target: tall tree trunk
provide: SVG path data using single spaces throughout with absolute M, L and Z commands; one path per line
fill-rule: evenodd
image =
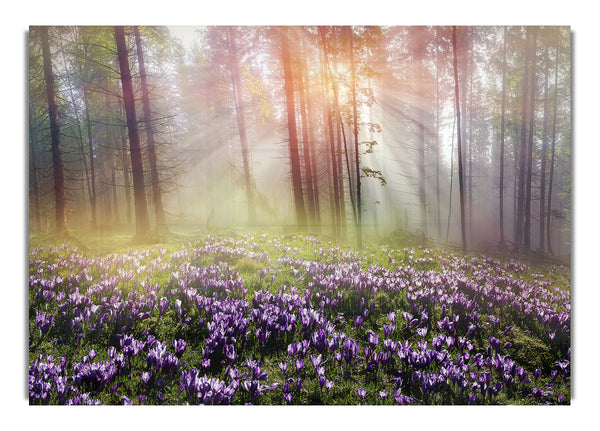
M 500 234 L 500 243 L 504 244 L 504 168 L 505 146 L 505 122 L 506 100 L 506 72 L 507 64 L 506 66 L 507 58 L 506 60 L 507 52 L 507 27 L 504 27 L 503 36 L 503 52 L 502 75 L 501 117 L 500 146 L 500 162 L 499 185 L 499 212 Z
M 304 230 L 307 225 L 307 221 L 303 195 L 300 161 L 298 149 L 298 143 L 296 123 L 292 69 L 288 36 L 286 27 L 280 27 L 280 31 L 282 51 L 282 60 L 284 72 L 284 83 L 287 117 L 287 124 L 289 136 L 289 141 L 293 194 L 298 228 Z
M 124 105 L 126 116 L 129 139 L 134 193 L 136 228 L 136 240 L 141 240 L 149 234 L 150 228 L 145 191 L 144 180 L 143 163 L 138 130 L 134 96 L 126 42 L 125 40 L 124 27 L 115 25 L 114 30 L 119 65 L 121 77 Z
M 154 135 L 154 130 L 147 79 L 141 38 L 138 25 L 133 27 L 135 40 L 142 92 L 142 103 L 144 119 L 144 124 L 147 138 L 148 158 L 150 169 L 152 191 L 155 213 L 156 227 L 157 231 L 167 231 L 167 226 L 160 188 L 159 172 Z
M 441 219 L 440 196 L 440 115 L 441 101 L 439 84 L 440 82 L 439 77 L 439 73 L 441 65 L 439 47 L 436 50 L 436 110 L 435 125 L 436 129 L 435 142 L 435 167 L 436 211 L 436 215 L 437 237 L 441 239 Z
M 464 197 L 463 165 L 462 156 L 461 127 L 461 121 L 459 97 L 460 93 L 459 88 L 459 83 L 457 59 L 457 50 L 456 35 L 457 29 L 455 25 L 452 29 L 453 65 L 454 69 L 455 97 L 455 105 L 457 121 L 458 158 L 459 180 L 459 189 L 461 213 L 461 232 L 463 253 L 466 253 L 467 247 L 465 230 Z
M 560 29 L 556 29 L 557 34 L 556 39 L 556 55 L 555 64 L 554 87 L 554 103 L 553 120 L 552 133 L 551 154 L 548 193 L 547 213 L 546 224 L 547 243 L 548 253 L 553 254 L 551 242 L 551 216 L 552 214 L 551 209 L 553 182 L 555 159 L 556 130 L 557 118 L 558 87 L 559 48 L 560 46 Z
M 355 171 L 356 193 L 357 221 L 356 219 L 357 229 L 357 240 L 358 248 L 362 249 L 362 217 L 361 190 L 360 157 L 358 135 L 358 123 L 359 121 L 357 109 L 356 86 L 356 75 L 354 58 L 353 33 L 352 27 L 348 27 L 350 47 L 350 62 L 352 85 L 352 98 L 353 128 L 355 159 Z
M 307 98 L 307 87 L 304 82 L 307 78 L 303 65 L 297 65 L 296 69 L 299 75 L 296 80 L 298 84 L 298 90 L 300 115 L 301 125 L 303 157 L 304 161 L 304 176 L 306 184 L 306 195 L 308 207 L 308 212 L 310 223 L 314 225 L 316 218 L 314 188 L 314 183 L 311 154 L 311 147 L 312 143 L 309 139 L 308 129 Z M 300 64 L 305 63 L 305 58 L 302 54 Z
M 345 197 L 344 186 L 343 163 L 343 157 L 344 151 L 342 147 L 344 141 L 343 136 L 343 124 L 340 124 L 338 115 L 336 123 L 336 146 L 338 173 L 339 173 L 338 180 L 338 185 L 340 192 L 340 212 L 341 232 L 341 236 L 344 240 L 346 237 L 346 226 L 347 228 Z
M 541 251 L 545 250 L 545 204 L 546 192 L 545 188 L 546 184 L 546 162 L 547 144 L 548 138 L 547 134 L 548 124 L 548 100 L 549 70 L 548 47 L 546 43 L 544 55 L 544 85 L 543 108 L 542 150 L 541 152 L 540 181 L 540 197 L 539 220 L 539 247 Z
M 452 203 L 453 185 L 454 163 L 454 136 L 456 128 L 456 110 L 454 110 L 454 114 L 453 125 L 451 140 L 450 166 L 450 174 L 449 197 L 449 205 L 447 221 L 446 238 L 446 242 L 448 242 L 449 236 L 450 221 L 452 212 Z
M 110 168 L 111 170 L 112 196 L 113 200 L 114 222 L 117 226 L 120 222 L 119 218 L 118 199 L 117 195 L 116 172 L 116 167 L 115 156 L 111 156 L 111 164 Z
M 73 89 L 73 83 L 71 80 L 71 75 L 68 73 L 69 69 L 66 55 L 66 51 L 61 41 L 60 46 L 60 50 L 62 54 L 64 70 L 68 72 L 65 75 L 69 96 L 74 116 L 78 134 L 77 139 L 78 148 L 83 166 L 83 170 L 85 177 L 85 183 L 90 203 L 91 219 L 91 227 L 95 228 L 96 223 L 95 200 L 95 190 L 92 194 L 92 184 L 84 147 L 83 142 L 83 133 L 79 113 L 78 104 Z M 87 99 L 85 92 L 85 86 L 88 84 L 85 82 L 84 73 L 80 63 L 78 66 L 79 74 L 84 80 L 83 86 L 84 106 L 85 114 L 88 119 L 87 126 L 89 128 L 89 119 Z M 84 45 L 83 59 L 87 59 L 87 45 Z M 88 137 L 90 134 L 89 129 L 88 130 Z M 91 142 L 91 138 L 88 140 Z
M 233 30 L 230 26 L 227 30 L 227 37 L 229 57 L 229 67 L 231 76 L 235 109 L 243 161 L 244 177 L 248 207 L 247 209 L 248 215 L 248 223 L 252 225 L 256 224 L 256 209 L 253 190 L 253 183 L 251 178 L 249 158 L 249 147 L 247 137 L 245 121 L 245 113 L 239 68 L 239 63 L 236 40 Z
M 90 197 L 92 221 L 91 222 L 92 228 L 95 229 L 97 222 L 96 197 L 95 163 L 94 150 L 93 146 L 91 124 L 89 112 L 89 107 L 87 91 L 86 87 L 87 83 L 83 87 L 83 97 L 85 114 L 87 134 L 89 152 L 90 172 Z
M 330 100 L 327 82 L 327 73 L 325 67 L 325 61 L 323 61 L 322 73 L 324 85 L 323 91 L 325 102 L 325 114 L 327 121 L 327 130 L 332 171 L 332 177 L 334 200 L 334 237 L 339 238 L 341 234 L 341 225 L 340 192 L 341 194 L 339 184 L 339 178 L 341 174 L 338 170 L 338 164 L 337 160 L 335 135 L 333 123 L 333 113 Z
M 41 233 L 41 220 L 40 203 L 38 177 L 35 147 L 35 142 L 37 141 L 38 137 L 37 129 L 33 123 L 34 120 L 32 107 L 30 103 L 29 108 L 29 190 L 30 212 L 30 221 L 33 232 L 37 233 Z
M 338 138 L 338 147 L 340 146 L 340 140 L 343 141 L 345 158 L 348 175 L 349 193 L 353 213 L 353 217 L 356 227 L 358 223 L 357 218 L 355 201 L 353 191 L 352 182 L 346 136 L 343 122 L 339 105 L 339 101 L 337 87 L 334 81 L 330 63 L 329 63 L 324 30 L 320 28 L 321 39 L 323 48 L 325 52 L 325 59 L 328 75 L 330 79 L 334 96 L 334 101 L 337 121 L 338 133 L 341 133 L 341 140 Z M 342 177 L 341 172 L 343 172 L 342 162 L 339 166 L 340 178 L 340 184 L 342 181 Z M 345 219 L 342 213 L 342 226 L 344 229 L 345 223 Z M 342 149 L 338 148 L 338 153 L 341 159 Z M 343 204 L 341 208 L 345 208 Z
M 132 206 L 131 203 L 131 189 L 130 170 L 128 160 L 130 161 L 127 156 L 128 151 L 127 148 L 127 140 L 124 126 L 119 127 L 120 131 L 121 143 L 121 158 L 123 174 L 124 182 L 124 189 L 126 204 L 126 222 L 128 226 L 131 225 Z
M 520 140 L 521 144 L 519 154 L 519 183 L 517 203 L 516 238 L 516 242 L 520 244 L 524 244 L 523 226 L 524 222 L 526 175 L 527 136 L 528 105 L 529 89 L 529 53 L 527 48 L 523 52 L 524 61 L 523 86 L 522 98 Z M 530 46 L 530 31 L 526 32 L 526 47 Z
M 51 151 L 53 168 L 54 190 L 55 217 L 56 229 L 58 234 L 66 233 L 67 229 L 66 214 L 66 203 L 64 177 L 64 169 L 60 144 L 60 130 L 57 105 L 56 100 L 56 92 L 52 64 L 52 59 L 49 44 L 48 27 L 40 27 L 42 46 L 44 76 L 46 87 L 46 94 L 48 105 L 48 112 L 50 124 L 51 140 Z
M 527 249 L 531 249 L 531 213 L 533 161 L 533 138 L 535 126 L 534 114 L 535 110 L 536 78 L 536 38 L 535 27 L 531 28 L 530 63 L 531 68 L 530 73 L 530 85 L 528 121 L 529 124 L 527 150 L 527 170 L 526 187 L 525 210 L 524 240 L 524 244 Z

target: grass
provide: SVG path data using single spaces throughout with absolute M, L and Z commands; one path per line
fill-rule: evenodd
M 403 273 L 403 280 L 419 294 L 420 279 L 430 274 L 441 276 L 455 270 L 457 264 L 474 283 L 484 283 L 483 276 L 498 272 L 512 280 L 529 283 L 547 294 L 566 295 L 570 288 L 568 269 L 554 265 L 526 265 L 507 259 L 475 255 L 462 257 L 449 251 L 415 247 L 400 248 L 369 246 L 361 251 L 313 236 L 294 234 L 229 233 L 192 238 L 180 235 L 163 237 L 156 243 L 133 246 L 126 235 L 110 237 L 80 237 L 87 247 L 76 251 L 70 246 L 58 247 L 61 241 L 46 237 L 30 237 L 30 253 L 37 249 L 29 268 L 30 275 L 46 279 L 62 277 L 54 291 L 71 291 L 76 284 L 83 292 L 92 284 L 112 277 L 123 300 L 148 294 L 146 286 L 159 286 L 158 297 L 169 297 L 172 304 L 164 314 L 154 308 L 147 319 L 128 326 L 127 332 L 142 340 L 149 333 L 168 344 L 177 339 L 186 340 L 190 346 L 181 357 L 187 367 L 202 368 L 202 353 L 208 333 L 206 325 L 198 327 L 198 319 L 210 318 L 184 302 L 189 323 L 181 318 L 173 305 L 175 297 L 168 296 L 178 286 L 173 276 L 187 263 L 200 267 L 227 264 L 226 271 L 235 277 L 243 278 L 246 291 L 244 298 L 251 305 L 256 291 L 270 292 L 273 296 L 282 291 L 310 296 L 314 308 L 327 293 L 314 284 L 311 261 L 342 270 L 345 264 L 358 264 L 364 273 L 388 271 L 392 274 Z M 444 315 L 460 314 L 461 320 L 456 323 L 456 332 L 466 334 L 468 313 L 457 305 L 449 306 L 445 312 L 440 304 L 429 304 L 413 298 L 403 290 L 353 290 L 354 281 L 342 279 L 338 290 L 343 293 L 335 310 L 327 308 L 321 310 L 336 329 L 359 342 L 362 351 L 367 345 L 367 333 L 374 330 L 383 340 L 382 329 L 389 323 L 388 312 L 395 311 L 398 316 L 398 325 L 390 340 L 411 343 L 414 347 L 425 338 L 431 346 L 433 338 L 443 333 L 436 325 Z M 246 342 L 235 344 L 240 357 L 259 359 L 271 382 L 286 383 L 278 364 L 286 360 L 295 377 L 303 380 L 302 389 L 292 389 L 294 404 L 359 404 L 358 388 L 365 388 L 368 394 L 365 402 L 371 404 L 393 404 L 391 380 L 402 368 L 395 365 L 382 365 L 370 372 L 364 370 L 364 362 L 337 365 L 331 353 L 327 355 L 327 377 L 336 384 L 329 394 L 319 384 L 308 354 L 303 370 L 295 374 L 294 364 L 287 355 L 287 346 L 303 337 L 298 329 L 294 334 L 274 335 L 265 343 L 260 343 L 252 330 L 258 328 L 252 324 Z M 530 318 L 516 315 L 504 306 L 489 307 L 485 299 L 468 291 L 477 305 L 481 323 L 497 317 L 497 323 L 482 325 L 472 338 L 473 354 L 486 352 L 490 335 L 501 338 L 502 345 L 513 344 L 498 351 L 507 354 L 530 374 L 538 368 L 543 374 L 536 386 L 546 385 L 569 401 L 570 386 L 554 384 L 551 373 L 557 361 L 564 358 L 565 349 L 555 340 L 548 340 L 546 326 Z M 69 357 L 69 366 L 81 361 L 92 348 L 98 352 L 97 360 L 108 360 L 107 349 L 111 346 L 119 349 L 118 337 L 121 323 L 108 325 L 107 330 L 92 334 L 85 328 L 82 340 L 78 340 L 67 324 L 78 313 L 69 308 L 61 326 L 57 323 L 46 336 L 41 336 L 36 326 L 36 311 L 60 316 L 55 301 L 44 301 L 30 286 L 30 366 L 39 354 Z M 160 390 L 166 404 L 181 402 L 177 381 L 181 374 L 165 378 L 150 389 L 140 383 L 141 374 L 147 367 L 141 356 L 133 359 L 128 373 L 117 378 L 121 388 L 112 394 L 106 388 L 95 392 L 103 403 L 120 403 L 123 396 L 132 399 L 142 392 L 154 403 Z M 401 390 L 427 404 L 468 404 L 467 394 L 449 381 L 441 385 L 442 389 L 433 395 L 424 393 L 417 384 L 411 384 L 409 370 L 400 372 L 405 380 Z M 535 385 L 523 383 L 503 392 L 499 396 L 480 399 L 482 403 L 507 404 L 536 403 L 530 395 L 526 395 Z M 240 390 L 236 394 L 235 403 L 284 404 L 283 393 L 281 389 L 267 392 L 259 400 Z M 429 334 L 424 338 L 400 318 L 402 311 L 418 316 L 426 310 L 430 319 L 421 325 Z M 206 373 L 227 380 L 223 356 L 217 353 Z M 88 273 L 90 281 L 86 281 L 76 264 L 67 264 L 74 256 L 95 260 Z M 369 313 L 362 326 L 354 327 L 353 318 L 369 307 Z M 378 394 L 385 389 L 390 395 L 383 400 Z M 512 325 L 515 329 L 503 335 L 502 329 Z M 449 348 L 454 360 L 460 352 Z M 95 297 L 94 301 L 102 302 L 105 294 Z M 440 371 L 431 366 L 423 372 Z

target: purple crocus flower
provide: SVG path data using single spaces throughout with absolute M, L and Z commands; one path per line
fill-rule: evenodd
M 123 405 L 127 405 L 129 406 L 133 405 L 133 403 L 128 397 L 124 396 L 122 396 L 121 400 L 121 404 Z
M 535 369 L 533 373 L 534 377 L 534 383 L 538 381 L 536 380 L 540 377 L 541 373 L 541 370 L 539 369 Z
M 392 311 L 388 313 L 387 316 L 389 320 L 392 324 L 395 324 L 396 320 L 396 313 L 393 311 Z
M 383 390 L 380 390 L 378 394 L 382 401 L 386 401 L 384 400 L 386 399 L 388 395 L 387 391 Z
M 371 330 L 370 329 L 367 333 L 367 340 L 370 345 L 374 348 L 378 345 L 379 341 L 379 336 Z
M 364 321 L 363 317 L 361 316 L 356 316 L 354 319 L 354 325 L 357 329 L 361 326 Z
M 278 365 L 280 369 L 281 370 L 284 377 L 285 377 L 286 372 L 288 368 L 288 363 L 286 362 L 279 362 Z
M 147 384 L 149 381 L 151 377 L 151 373 L 146 371 L 142 373 L 141 378 L 142 382 L 145 384 Z
M 325 383 L 325 387 L 327 391 L 328 394 L 330 391 L 334 386 L 334 382 L 329 380 L 328 379 Z
M 176 352 L 176 355 L 179 359 L 183 355 L 186 350 L 188 345 L 187 342 L 182 339 L 178 339 L 173 341 L 173 346 Z
M 363 402 L 364 398 L 366 395 L 366 391 L 365 389 L 361 387 L 362 388 L 358 388 L 357 392 L 358 392 L 359 399 L 361 403 Z
M 296 365 L 297 371 L 300 372 L 304 365 L 304 360 L 302 359 L 296 359 L 295 363 Z
M 315 369 L 319 368 L 322 362 L 322 356 L 321 354 L 317 355 L 319 356 L 311 355 L 311 361 Z

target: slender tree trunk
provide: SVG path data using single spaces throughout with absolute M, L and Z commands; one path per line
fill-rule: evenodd
M 341 236 L 345 239 L 347 234 L 346 230 L 347 224 L 344 186 L 343 163 L 343 157 L 344 151 L 342 147 L 344 141 L 343 136 L 343 124 L 340 124 L 338 115 L 338 121 L 336 121 L 336 141 L 337 163 L 339 176 L 338 177 L 338 185 L 340 192 L 340 210 L 341 232 Z M 351 193 L 350 189 L 348 193 Z
M 299 105 L 301 125 L 303 157 L 304 161 L 304 174 L 306 185 L 306 194 L 308 209 L 308 215 L 311 224 L 315 224 L 316 217 L 314 189 L 314 183 L 310 145 L 313 143 L 309 140 L 308 128 L 307 97 L 307 87 L 304 82 L 306 78 L 304 66 L 298 65 L 297 69 L 300 74 L 296 80 L 298 84 Z M 303 54 L 300 63 L 305 63 Z
M 449 205 L 447 221 L 446 238 L 447 243 L 449 239 L 449 232 L 450 222 L 452 211 L 452 204 L 453 184 L 454 162 L 454 136 L 456 128 L 456 109 L 454 112 L 453 127 L 451 140 L 450 171 L 450 176 L 449 199 Z
M 41 233 L 41 219 L 40 204 L 38 176 L 36 160 L 35 143 L 38 138 L 37 128 L 33 124 L 34 119 L 31 104 L 29 106 L 29 184 L 30 216 L 32 231 L 36 233 Z
M 341 132 L 341 135 L 344 147 L 344 151 L 348 176 L 349 192 L 353 213 L 353 218 L 356 226 L 358 226 L 355 201 L 353 191 L 352 182 L 346 136 L 343 122 L 339 105 L 339 101 L 337 87 L 335 84 L 328 58 L 324 30 L 320 27 L 320 31 L 322 43 L 325 53 L 325 58 L 328 74 L 332 85 L 336 115 L 338 122 L 338 132 Z M 339 148 L 338 153 L 341 157 L 342 152 Z M 343 218 L 341 223 L 345 224 L 345 218 Z M 339 171 L 342 172 L 341 164 Z M 340 142 L 339 137 L 337 142 Z
M 439 83 L 440 60 L 439 49 L 436 49 L 436 110 L 435 125 L 436 129 L 435 142 L 435 178 L 436 186 L 435 184 L 436 194 L 436 218 L 437 234 L 438 238 L 441 238 L 441 218 L 440 195 L 440 109 L 441 101 Z
M 159 172 L 154 135 L 154 130 L 147 79 L 141 38 L 138 25 L 133 27 L 136 45 L 138 64 L 139 68 L 142 93 L 142 104 L 148 151 L 148 159 L 150 167 L 152 194 L 154 204 L 156 227 L 157 231 L 167 231 L 167 226 L 160 188 Z
M 227 37 L 229 57 L 229 65 L 232 83 L 234 101 L 236 112 L 236 116 L 241 147 L 247 200 L 248 204 L 248 223 L 252 225 L 256 224 L 256 209 L 253 188 L 253 183 L 251 178 L 249 158 L 249 147 L 247 137 L 245 121 L 245 110 L 244 106 L 239 68 L 239 64 L 236 40 L 231 27 L 227 28 Z
M 287 27 L 280 27 L 280 31 L 282 47 L 282 59 L 284 74 L 284 86 L 286 98 L 287 124 L 289 136 L 289 142 L 291 166 L 292 183 L 297 223 L 299 229 L 304 230 L 307 225 L 306 213 L 304 204 L 300 163 L 296 123 L 292 69 L 287 30 Z
M 111 170 L 112 196 L 113 200 L 114 220 L 115 225 L 118 225 L 120 221 L 119 218 L 118 197 L 117 196 L 116 171 L 116 167 L 115 156 L 111 156 L 111 164 L 110 168 Z
M 52 59 L 49 44 L 48 27 L 40 27 L 42 46 L 44 76 L 46 87 L 46 94 L 48 105 L 48 112 L 50 123 L 52 164 L 53 164 L 54 194 L 56 232 L 61 235 L 67 231 L 66 212 L 66 203 L 64 177 L 64 169 L 60 141 L 60 130 L 57 105 L 56 100 L 56 92 L 52 64 Z
M 333 122 L 333 113 L 327 85 L 327 73 L 325 69 L 325 61 L 323 61 L 322 73 L 324 85 L 323 92 L 326 103 L 325 106 L 325 114 L 327 122 L 327 130 L 329 142 L 330 157 L 332 170 L 332 177 L 334 200 L 334 237 L 339 238 L 341 234 L 341 224 L 340 193 L 341 194 L 339 184 L 339 178 L 341 174 L 338 170 L 335 136 Z
M 352 27 L 348 27 L 350 46 L 350 63 L 352 83 L 352 99 L 353 121 L 353 132 L 355 148 L 355 179 L 356 185 L 357 229 L 357 240 L 358 248 L 362 249 L 362 216 L 361 193 L 360 155 L 359 151 L 358 130 L 358 123 L 359 121 L 357 109 L 356 86 L 356 75 L 354 58 L 353 35 Z
M 536 78 L 536 39 L 535 28 L 531 28 L 531 34 L 530 57 L 530 93 L 529 98 L 530 102 L 528 115 L 529 131 L 527 149 L 527 170 L 526 187 L 525 210 L 524 244 L 527 249 L 531 249 L 531 213 L 533 161 L 533 138 L 535 126 L 534 116 L 535 110 Z
M 468 191 L 467 206 L 468 210 L 467 221 L 469 228 L 469 241 L 472 241 L 475 224 L 473 217 L 473 132 L 474 128 L 473 123 L 473 68 L 473 58 L 471 42 L 469 42 L 469 50 L 470 52 L 468 65 L 469 83 L 469 107 L 468 111 L 469 117 L 468 121 L 469 125 L 468 140 L 468 174 L 467 178 L 468 182 L 468 186 L 467 191 Z
M 551 242 L 551 216 L 552 214 L 551 209 L 553 182 L 555 159 L 556 130 L 557 120 L 558 85 L 558 77 L 560 37 L 560 29 L 557 29 L 556 44 L 556 57 L 555 64 L 554 87 L 554 103 L 553 120 L 552 133 L 551 154 L 548 193 L 547 213 L 546 224 L 547 243 L 548 253 L 553 254 Z
M 124 126 L 119 127 L 120 131 L 121 143 L 121 158 L 123 174 L 124 184 L 124 189 L 126 204 L 126 222 L 128 226 L 131 225 L 132 206 L 131 203 L 131 189 L 130 170 L 128 160 L 127 140 Z
M 143 163 L 138 130 L 132 81 L 129 63 L 127 46 L 125 40 L 124 27 L 115 25 L 114 30 L 119 65 L 121 77 L 124 105 L 126 115 L 129 138 L 134 193 L 136 228 L 136 239 L 141 240 L 149 234 L 150 230 L 144 182 Z
M 463 164 L 462 159 L 461 125 L 461 121 L 459 97 L 460 93 L 459 88 L 459 83 L 457 59 L 457 51 L 456 34 L 457 30 L 456 26 L 452 26 L 452 33 L 453 59 L 455 91 L 455 99 L 457 123 L 458 156 L 459 182 L 459 189 L 461 213 L 461 232 L 463 253 L 466 253 L 467 248 L 465 227 L 464 200 Z
M 92 195 L 92 184 L 90 178 L 90 174 L 83 144 L 83 133 L 80 119 L 78 106 L 74 92 L 70 74 L 66 73 L 65 75 L 72 109 L 74 116 L 78 134 L 77 139 L 78 148 L 80 153 L 81 160 L 84 168 L 85 183 L 90 203 L 91 219 L 91 227 L 95 228 L 96 221 L 95 208 L 95 193 Z M 66 51 L 61 42 L 60 46 L 60 50 L 62 54 L 64 70 L 69 71 L 66 55 Z M 89 118 L 89 114 L 87 114 L 88 107 L 87 102 L 87 97 L 85 93 L 85 85 L 88 84 L 84 80 L 84 109 L 86 112 L 88 120 Z M 84 78 L 84 74 L 81 65 L 79 65 L 79 75 Z M 87 59 L 87 44 L 84 49 L 83 58 Z M 87 126 L 89 127 L 89 119 L 88 121 Z
M 504 169 L 505 147 L 505 122 L 506 100 L 506 72 L 507 64 L 506 66 L 507 58 L 507 27 L 504 27 L 503 36 L 503 52 L 502 75 L 501 118 L 500 143 L 500 162 L 499 185 L 499 206 L 500 240 L 501 246 L 504 242 Z
M 523 52 L 525 66 L 523 76 L 523 85 L 521 117 L 520 142 L 521 144 L 519 155 L 519 184 L 517 204 L 516 237 L 516 242 L 520 244 L 524 244 L 524 233 L 523 229 L 525 204 L 526 170 L 527 140 L 528 99 L 529 95 L 529 54 L 527 47 Z M 530 43 L 530 32 L 527 30 L 526 41 L 526 48 Z
M 547 150 L 548 109 L 548 95 L 549 75 L 548 46 L 546 43 L 544 55 L 544 85 L 543 108 L 543 119 L 542 144 L 540 174 L 540 198 L 539 221 L 539 247 L 541 251 L 545 250 L 545 196 L 546 192 L 545 188 L 546 184 L 546 156 Z
M 87 134 L 89 154 L 90 170 L 90 198 L 92 219 L 91 224 L 93 229 L 95 229 L 97 222 L 96 197 L 95 163 L 94 150 L 93 146 L 91 124 L 89 112 L 89 105 L 86 87 L 83 90 L 83 97 L 85 114 Z

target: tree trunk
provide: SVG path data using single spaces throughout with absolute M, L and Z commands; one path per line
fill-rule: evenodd
M 341 160 L 342 154 L 341 145 L 341 141 L 343 141 L 346 164 L 348 175 L 349 192 L 353 213 L 353 217 L 356 227 L 357 225 L 357 216 L 350 171 L 350 167 L 347 143 L 343 122 L 339 105 L 339 101 L 337 87 L 334 81 L 328 58 L 324 30 L 320 27 L 320 31 L 323 48 L 325 52 L 325 59 L 328 75 L 332 84 L 337 122 L 338 134 L 341 134 L 341 139 L 338 138 L 338 154 L 340 158 L 339 170 L 340 174 L 340 182 L 342 185 L 342 176 L 343 168 Z M 345 216 L 342 212 L 342 228 L 345 228 Z M 343 213 L 345 211 L 344 204 L 341 205 L 342 211 Z M 342 194 L 342 203 L 343 201 L 343 186 L 341 186 Z
M 307 221 L 303 195 L 300 161 L 298 149 L 298 141 L 297 134 L 292 71 L 290 54 L 288 36 L 286 27 L 280 27 L 280 31 L 282 51 L 282 59 L 284 75 L 284 86 L 286 103 L 287 119 L 287 125 L 289 136 L 289 141 L 292 181 L 295 209 L 297 221 L 297 225 L 300 230 L 304 230 L 307 225 Z
M 436 215 L 437 237 L 441 239 L 441 218 L 440 195 L 440 115 L 441 101 L 439 84 L 440 82 L 439 77 L 439 73 L 441 66 L 439 47 L 436 50 L 436 110 L 435 125 L 436 129 L 435 142 L 435 167 L 436 211 Z
M 500 163 L 499 186 L 499 212 L 500 234 L 500 243 L 504 244 L 504 168 L 505 146 L 505 121 L 506 99 L 506 80 L 507 32 L 507 27 L 504 27 L 503 38 L 503 52 L 502 75 L 501 116 L 500 145 Z
M 555 74 L 554 79 L 554 103 L 553 120 L 552 133 L 551 154 L 548 193 L 547 214 L 546 223 L 547 245 L 549 254 L 553 254 L 551 243 L 551 216 L 552 214 L 551 209 L 553 182 L 555 159 L 556 130 L 557 118 L 558 87 L 558 76 L 560 37 L 560 29 L 557 29 L 556 46 Z
M 524 244 L 527 249 L 531 249 L 531 213 L 533 161 L 533 138 L 535 126 L 534 114 L 535 110 L 536 78 L 536 39 L 535 28 L 531 28 L 531 34 L 530 57 L 530 91 L 529 98 L 530 102 L 528 115 L 529 131 L 527 149 L 527 170 L 526 187 L 525 210 Z
M 323 71 L 322 71 L 324 86 L 324 97 L 326 102 L 325 109 L 325 115 L 327 119 L 327 128 L 329 143 L 330 156 L 332 171 L 332 178 L 334 198 L 334 237 L 339 238 L 341 234 L 341 219 L 339 178 L 341 174 L 338 170 L 338 166 L 336 150 L 336 145 L 333 121 L 333 113 L 329 93 L 327 90 L 327 74 L 325 70 L 325 62 L 323 62 Z
M 67 229 L 66 214 L 66 203 L 64 177 L 64 169 L 60 144 L 60 130 L 57 105 L 56 100 L 56 92 L 52 64 L 52 59 L 49 44 L 48 27 L 40 27 L 42 46 L 44 76 L 46 87 L 46 94 L 48 105 L 48 112 L 50 124 L 51 142 L 51 151 L 53 168 L 54 190 L 55 217 L 56 229 L 58 234 L 66 233 Z
M 455 91 L 455 105 L 457 121 L 458 160 L 459 178 L 459 188 L 461 217 L 461 232 L 463 253 L 466 253 L 467 247 L 465 231 L 464 204 L 464 193 L 463 170 L 462 153 L 461 130 L 461 121 L 459 97 L 460 93 L 459 88 L 459 83 L 457 59 L 457 51 L 456 34 L 457 30 L 456 26 L 452 26 L 452 33 L 453 59 Z
M 41 233 L 41 219 L 40 204 L 38 176 L 36 160 L 35 143 L 38 138 L 37 128 L 33 125 L 33 111 L 30 103 L 29 108 L 29 184 L 30 188 L 29 192 L 30 208 L 30 221 L 33 232 L 37 233 Z
M 144 119 L 144 124 L 147 138 L 148 158 L 150 169 L 152 193 L 155 211 L 155 219 L 157 231 L 167 231 L 167 226 L 160 188 L 159 172 L 154 135 L 154 130 L 146 72 L 141 38 L 138 25 L 133 27 L 136 45 L 138 64 L 139 68 L 142 93 L 142 103 Z
M 316 218 L 314 187 L 314 183 L 311 154 L 311 147 L 312 143 L 309 139 L 308 129 L 307 98 L 307 87 L 304 82 L 307 77 L 303 66 L 298 65 L 296 68 L 300 74 L 297 79 L 298 87 L 299 103 L 302 138 L 302 144 L 304 164 L 304 174 L 306 185 L 306 195 L 308 207 L 308 212 L 310 223 L 314 225 Z M 301 63 L 305 63 L 305 57 L 301 55 Z
M 124 27 L 115 25 L 114 30 L 119 65 L 121 76 L 124 106 L 126 116 L 129 139 L 134 192 L 136 231 L 136 240 L 141 240 L 149 235 L 150 230 L 144 181 L 143 163 L 138 130 L 132 81 L 128 57 L 128 52 L 125 39 Z
M 352 82 L 352 97 L 353 131 L 355 149 L 355 179 L 356 185 L 357 227 L 357 240 L 358 248 L 362 249 L 362 214 L 361 191 L 361 181 L 360 158 L 358 135 L 358 123 L 359 121 L 357 109 L 356 86 L 356 75 L 354 59 L 353 36 L 353 32 L 352 27 L 348 27 L 350 46 L 350 63 Z
M 249 148 L 247 138 L 245 120 L 245 115 L 240 75 L 236 41 L 231 26 L 227 30 L 227 37 L 229 57 L 229 67 L 232 81 L 233 95 L 236 112 L 236 116 L 242 153 L 244 176 L 248 206 L 247 210 L 248 214 L 248 223 L 252 225 L 256 224 L 256 210 L 253 189 L 253 184 L 250 173 L 249 154 Z
M 91 123 L 90 119 L 88 97 L 86 87 L 83 90 L 83 95 L 88 143 L 89 152 L 90 170 L 90 197 L 92 221 L 91 222 L 92 228 L 95 229 L 97 222 L 96 197 L 95 163 L 94 158 L 94 151 L 92 139 Z M 87 83 L 83 86 L 87 85 Z
M 519 155 L 519 182 L 517 204 L 516 235 L 516 242 L 520 244 L 524 244 L 523 226 L 524 220 L 525 198 L 525 183 L 527 144 L 527 129 L 529 88 L 529 54 L 527 48 L 523 52 L 524 61 L 523 86 L 521 116 L 520 143 L 521 143 Z M 526 41 L 526 47 L 529 47 L 530 41 L 530 32 L 527 30 Z
M 542 144 L 540 174 L 540 196 L 539 219 L 539 247 L 541 251 L 545 250 L 545 197 L 546 192 L 545 188 L 546 184 L 546 160 L 547 146 L 548 106 L 549 63 L 548 54 L 548 45 L 546 44 L 544 55 L 544 85 L 543 108 L 543 119 Z
M 125 132 L 125 127 L 121 126 L 120 128 L 119 126 L 121 138 L 121 158 L 123 174 L 124 182 L 124 189 L 126 204 L 126 222 L 128 226 L 131 225 L 132 206 L 131 203 L 131 188 L 130 171 L 128 162 L 127 151 L 127 140 Z

